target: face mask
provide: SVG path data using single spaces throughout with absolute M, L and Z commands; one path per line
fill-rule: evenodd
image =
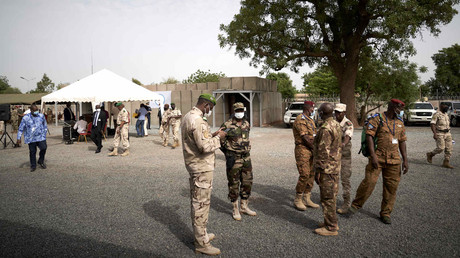
M 102 110 L 100 109 L 96 109 L 96 111 L 100 112 Z
M 37 116 L 39 113 L 39 111 L 34 111 L 33 114 L 35 116 Z
M 237 112 L 239 113 L 235 113 L 235 118 L 240 119 L 242 119 L 244 116 L 244 112 Z
M 210 117 L 212 113 L 212 110 L 210 109 L 209 108 L 208 112 L 207 112 L 203 115 L 206 117 Z
M 404 114 L 404 112 L 402 109 L 398 114 L 397 112 L 397 116 L 401 117 L 402 118 Z
M 311 114 L 310 117 L 311 118 L 313 119 L 316 113 L 315 109 Z

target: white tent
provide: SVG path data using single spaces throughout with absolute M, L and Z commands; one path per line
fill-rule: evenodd
M 100 71 L 84 78 L 59 90 L 44 96 L 41 98 L 42 104 L 48 102 L 91 102 L 93 103 L 123 101 L 152 101 L 161 99 L 161 96 L 136 84 L 131 81 L 120 76 L 106 69 Z

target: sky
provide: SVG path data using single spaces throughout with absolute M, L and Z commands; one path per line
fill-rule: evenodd
M 60 83 L 72 83 L 91 74 L 92 70 L 96 72 L 106 68 L 128 79 L 135 78 L 144 84 L 159 83 L 169 77 L 173 77 L 181 81 L 199 69 L 214 72 L 222 72 L 228 77 L 251 76 L 259 76 L 260 67 L 256 68 L 249 66 L 250 59 L 241 59 L 234 54 L 234 50 L 220 47 L 217 38 L 220 24 L 228 24 L 239 11 L 240 3 L 236 0 L 149 0 L 1 0 L 0 5 L 2 12 L 0 19 L 0 75 L 7 76 L 10 84 L 24 92 L 34 89 L 45 73 L 56 85 Z M 421 80 L 425 81 L 434 76 L 434 65 L 430 57 L 441 49 L 460 42 L 460 18 L 457 14 L 449 25 L 441 27 L 442 33 L 436 38 L 427 33 L 413 40 L 418 53 L 410 59 L 417 64 L 427 66 L 429 71 L 421 76 Z M 297 74 L 287 69 L 282 70 L 290 75 L 294 85 L 300 90 L 303 86 L 302 74 L 315 70 L 305 65 Z

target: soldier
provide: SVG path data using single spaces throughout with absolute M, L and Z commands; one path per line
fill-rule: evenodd
M 392 99 L 388 104 L 388 110 L 382 114 L 375 114 L 369 121 L 366 131 L 366 139 L 370 155 L 368 164 L 365 170 L 365 177 L 362 181 L 357 190 L 356 195 L 347 214 L 352 215 L 360 209 L 373 192 L 376 183 L 381 171 L 383 180 L 383 195 L 380 214 L 380 220 L 386 224 L 391 224 L 390 216 L 396 199 L 396 194 L 401 175 L 401 160 L 398 148 L 403 158 L 402 165 L 403 175 L 408 172 L 408 164 L 406 148 L 406 138 L 405 129 L 402 117 L 402 113 L 405 103 L 397 99 Z M 377 150 L 374 146 L 374 137 L 377 137 Z
M 162 116 L 161 123 L 162 128 L 160 130 L 161 136 L 163 140 L 163 145 L 165 148 L 168 144 L 169 140 L 169 135 L 170 127 L 169 118 L 171 115 L 171 111 L 169 108 L 169 104 L 164 104 L 164 111 Z
M 11 115 L 12 133 L 18 133 L 19 123 L 18 124 L 19 119 L 17 107 L 13 106 L 12 108 Z
M 210 116 L 213 108 L 216 103 L 215 98 L 209 94 L 201 94 L 195 107 L 184 116 L 181 125 L 182 141 L 184 160 L 186 168 L 189 173 L 192 227 L 194 232 L 196 252 L 211 255 L 216 255 L 220 254 L 220 250 L 211 245 L 210 241 L 214 239 L 215 235 L 207 232 L 206 228 L 208 220 L 212 187 L 213 173 L 215 165 L 215 151 L 221 146 L 219 141 L 227 135 L 221 130 L 216 131 L 215 133 L 211 134 L 210 128 L 207 122 L 203 120 L 203 116 Z
M 339 123 L 333 119 L 333 112 L 334 106 L 330 103 L 323 103 L 319 109 L 319 115 L 323 122 L 315 139 L 314 160 L 315 180 L 320 187 L 321 204 L 323 209 L 324 223 L 321 223 L 317 229 L 315 229 L 315 233 L 325 236 L 333 236 L 338 235 L 338 222 L 336 212 L 336 199 L 338 191 L 338 182 L 341 165 L 342 145 L 342 129 Z
M 436 142 L 436 147 L 433 151 L 426 154 L 428 163 L 432 163 L 432 159 L 436 154 L 440 154 L 443 150 L 445 152 L 442 167 L 453 169 L 454 168 L 449 162 L 451 154 L 453 148 L 452 141 L 452 136 L 450 132 L 450 122 L 449 117 L 447 113 L 449 107 L 446 104 L 442 103 L 439 110 L 433 115 L 430 125 L 433 133 L 433 137 Z
M 240 102 L 236 102 L 233 106 L 235 112 L 234 116 L 224 123 L 222 124 L 221 129 L 228 133 L 225 139 L 221 139 L 222 151 L 223 149 L 226 159 L 226 169 L 228 182 L 229 192 L 228 196 L 233 206 L 233 219 L 237 220 L 241 220 L 240 212 L 252 216 L 258 215 L 248 207 L 248 198 L 250 197 L 253 179 L 252 167 L 250 155 L 250 150 L 251 148 L 249 138 L 250 124 L 244 117 L 244 105 Z M 238 206 L 238 197 L 241 196 L 241 211 Z
M 176 107 L 175 103 L 171 103 L 171 114 L 169 117 L 169 124 L 171 124 L 172 128 L 173 137 L 174 143 L 172 146 L 174 148 L 180 146 L 179 141 L 179 135 L 180 119 L 182 116 L 181 112 L 178 108 L 177 110 Z
M 346 116 L 346 105 L 341 103 L 336 104 L 334 111 L 337 121 L 339 122 L 342 129 L 342 153 L 341 164 L 340 177 L 342 184 L 342 192 L 344 201 L 341 207 L 336 211 L 340 214 L 346 214 L 351 203 L 351 195 L 350 197 L 351 187 L 350 178 L 352 173 L 351 166 L 351 150 L 352 146 L 351 139 L 353 135 L 353 124 Z
M 316 128 L 314 120 L 310 117 L 314 117 L 314 102 L 305 100 L 302 114 L 298 115 L 293 125 L 293 132 L 295 140 L 295 157 L 299 175 L 298 181 L 296 187 L 296 194 L 294 202 L 294 205 L 298 210 L 305 211 L 307 207 L 318 208 L 319 205 L 311 201 L 311 192 L 314 183 L 313 162 L 313 142 L 316 135 Z
M 114 143 L 114 148 L 112 152 L 107 155 L 112 156 L 117 156 L 118 154 L 118 149 L 120 140 L 124 148 L 124 152 L 120 156 L 125 156 L 129 155 L 129 146 L 130 146 L 128 138 L 129 126 L 129 114 L 124 105 L 122 102 L 119 102 L 114 105 L 119 109 L 119 111 L 117 119 L 118 126 L 116 128 L 116 132 L 114 138 L 113 145 Z

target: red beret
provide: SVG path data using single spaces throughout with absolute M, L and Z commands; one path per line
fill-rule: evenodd
M 396 99 L 391 99 L 391 102 L 394 104 L 401 105 L 403 108 L 405 105 L 405 103 L 400 100 Z
M 306 101 L 305 100 L 304 105 L 308 105 L 312 107 L 316 106 L 314 105 L 316 104 L 312 101 Z

